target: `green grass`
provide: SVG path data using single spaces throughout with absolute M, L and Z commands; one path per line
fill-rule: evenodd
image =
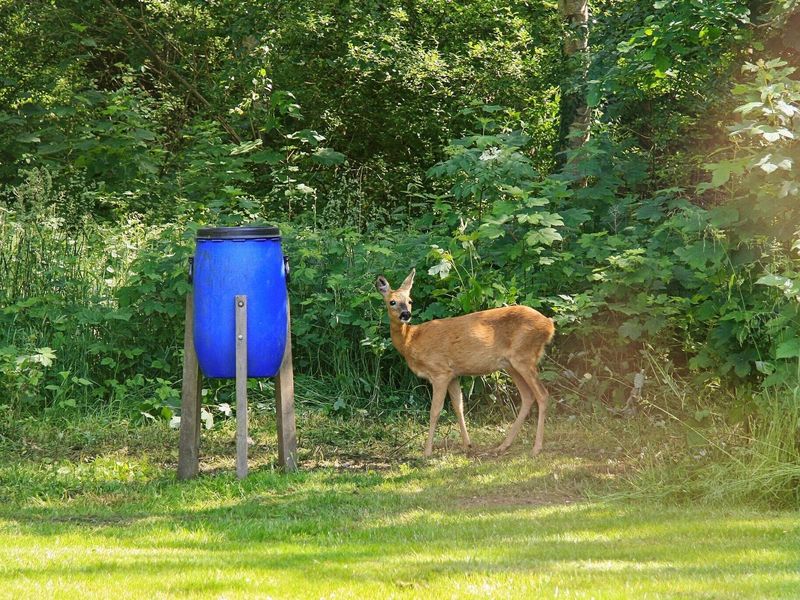
M 338 420 L 304 412 L 300 419 L 302 472 L 286 476 L 275 469 L 274 427 L 262 416 L 253 424 L 252 475 L 240 483 L 233 474 L 232 423 L 204 435 L 203 476 L 181 484 L 174 480 L 177 434 L 161 426 L 133 428 L 121 423 L 20 423 L 0 439 L 0 597 L 19 597 L 408 598 L 796 598 L 800 587 L 800 521 L 798 514 L 745 507 L 674 504 L 622 497 L 627 477 L 654 457 L 681 451 L 680 435 L 644 421 L 550 420 L 545 454 L 530 459 L 530 430 L 507 457 L 495 458 L 467 457 L 453 448 L 441 450 L 430 464 L 418 458 L 425 424 L 405 418 L 380 424 L 364 416 Z M 502 436 L 497 426 L 471 427 L 478 444 L 489 444 Z M 447 420 L 441 431 L 450 444 L 458 435 Z

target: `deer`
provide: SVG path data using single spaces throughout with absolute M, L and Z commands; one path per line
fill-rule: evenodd
M 411 326 L 412 308 L 411 292 L 416 270 L 412 269 L 399 288 L 393 289 L 384 275 L 377 276 L 375 286 L 383 297 L 389 317 L 392 343 L 415 375 L 429 381 L 432 387 L 432 398 L 428 435 L 424 448 L 424 458 L 430 458 L 433 451 L 434 433 L 447 393 L 457 419 L 463 448 L 468 454 L 473 450 L 465 422 L 460 377 L 485 375 L 501 370 L 506 371 L 518 389 L 521 401 L 520 409 L 503 442 L 491 452 L 498 454 L 505 452 L 517 436 L 535 400 L 538 406 L 538 421 L 532 454 L 536 457 L 542 450 L 545 418 L 549 394 L 539 379 L 538 364 L 555 332 L 554 321 L 529 306 L 517 305 L 484 310 L 450 318 L 436 319 Z

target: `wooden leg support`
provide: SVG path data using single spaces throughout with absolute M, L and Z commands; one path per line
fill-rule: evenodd
M 187 294 L 184 345 L 184 355 L 178 473 L 178 480 L 194 478 L 199 472 L 199 461 L 201 390 L 202 377 L 196 355 L 193 336 L 193 293 Z M 297 446 L 294 404 L 294 388 L 291 337 L 291 329 L 289 325 L 284 356 L 275 383 L 279 464 L 286 473 L 297 470 Z M 235 296 L 236 336 L 236 413 L 237 417 L 236 440 L 236 471 L 239 479 L 248 475 L 248 414 L 247 391 L 247 296 Z
M 178 471 L 177 476 L 180 481 L 192 478 L 198 474 L 199 467 L 201 385 L 202 379 L 195 350 L 193 335 L 193 293 L 189 292 L 186 299 L 184 347 L 184 357 L 182 387 L 182 401 L 180 431 Z
M 294 388 L 291 337 L 290 315 L 287 326 L 287 337 L 285 350 L 280 369 L 275 382 L 276 398 L 276 412 L 279 462 L 284 472 L 291 472 L 297 470 L 297 447 L 294 402 Z

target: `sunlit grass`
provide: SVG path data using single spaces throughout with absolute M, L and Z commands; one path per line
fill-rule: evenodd
M 531 460 L 526 446 L 501 459 L 469 458 L 455 451 L 441 452 L 430 464 L 417 459 L 418 449 L 386 466 L 370 467 L 370 456 L 354 457 L 356 447 L 328 445 L 317 453 L 349 467 L 314 467 L 289 476 L 276 472 L 271 452 L 261 452 L 252 475 L 240 483 L 231 472 L 227 430 L 207 436 L 205 462 L 225 467 L 184 484 L 173 481 L 174 433 L 164 430 L 138 451 L 114 449 L 99 436 L 92 455 L 89 448 L 54 459 L 55 448 L 43 448 L 36 454 L 6 453 L 0 464 L 0 597 L 17 597 L 400 598 L 515 598 L 528 597 L 595 598 L 795 598 L 800 587 L 800 518 L 794 512 L 768 512 L 742 507 L 676 506 L 644 501 L 603 500 L 613 470 L 606 469 L 610 459 L 593 460 L 606 439 L 574 438 L 583 428 L 573 423 L 553 422 L 551 447 L 540 457 Z M 497 432 L 476 428 L 475 439 L 491 441 Z M 254 438 L 270 434 L 256 427 Z M 407 431 L 414 423 L 398 424 Z

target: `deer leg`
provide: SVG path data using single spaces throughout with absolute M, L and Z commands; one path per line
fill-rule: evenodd
M 512 367 L 507 367 L 507 371 L 514 382 L 520 393 L 521 401 L 520 409 L 516 419 L 509 430 L 505 439 L 500 446 L 495 449 L 495 452 L 501 453 L 506 451 L 514 441 L 530 411 L 533 401 L 533 395 L 530 388 L 525 379 L 519 371 Z
M 549 400 L 549 394 L 545 387 L 542 385 L 537 376 L 535 383 L 536 385 L 538 410 L 537 434 L 532 452 L 534 456 L 540 453 L 542 448 L 544 427 L 545 416 Z
M 464 417 L 463 406 L 463 396 L 458 377 L 455 377 L 448 385 L 448 391 L 453 409 L 457 418 L 464 450 L 469 451 L 471 447 L 470 439 L 467 430 Z
M 532 453 L 535 456 L 541 452 L 543 443 L 543 438 L 545 417 L 548 404 L 549 394 L 538 378 L 538 367 L 534 364 L 525 369 L 520 369 L 520 373 L 524 378 L 529 387 L 533 391 L 538 407 L 538 416 L 536 436 Z
M 447 391 L 447 382 L 437 380 L 432 382 L 432 403 L 430 413 L 430 421 L 428 437 L 424 449 L 424 457 L 428 458 L 432 455 L 434 434 L 435 430 L 444 402 Z

